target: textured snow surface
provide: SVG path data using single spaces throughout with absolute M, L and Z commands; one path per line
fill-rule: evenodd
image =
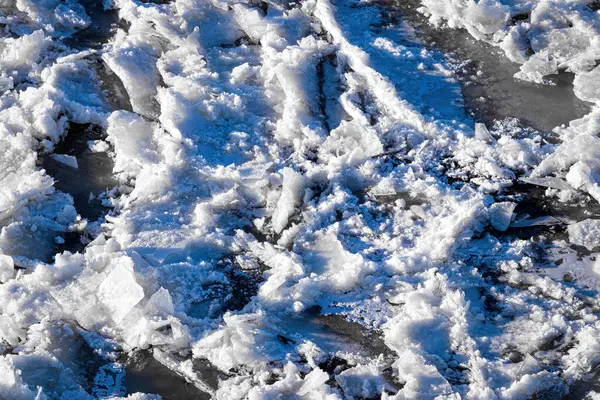
M 0 0 L 0 213 L 0 399 L 157 399 L 149 376 L 138 394 L 128 379 L 134 354 L 145 352 L 170 373 L 173 387 L 186 381 L 198 390 L 197 398 L 238 399 L 460 399 L 597 397 L 596 377 L 600 363 L 599 299 L 600 197 L 600 18 L 596 1 L 422 0 L 422 10 L 432 23 L 467 29 L 475 38 L 495 44 L 522 67 L 516 78 L 544 84 L 549 73 L 574 72 L 574 94 L 594 104 L 589 114 L 546 133 L 524 128 L 515 119 L 481 125 L 466 114 L 455 66 L 440 52 L 423 46 L 412 28 L 389 15 L 392 4 L 356 0 L 254 1 L 232 0 L 114 1 Z M 111 156 L 113 187 L 88 197 L 108 207 L 98 220 L 82 219 L 73 196 L 58 189 L 101 178 L 102 171 L 89 170 L 86 157 Z M 40 166 L 46 157 L 60 164 L 71 181 L 59 183 Z M 82 125 L 99 134 L 76 139 Z M 85 150 L 69 153 L 81 141 Z

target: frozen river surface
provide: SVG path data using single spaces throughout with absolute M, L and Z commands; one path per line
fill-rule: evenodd
M 138 0 L 0 0 L 0 325 L 0 399 L 328 399 L 600 399 L 600 263 L 600 15 L 598 1 L 574 0 L 307 0 L 303 1 L 205 0 L 142 1 Z

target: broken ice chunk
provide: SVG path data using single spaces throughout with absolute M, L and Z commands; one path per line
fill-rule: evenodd
M 538 83 L 544 83 L 543 78 L 548 75 L 558 74 L 558 65 L 556 60 L 548 58 L 548 52 L 544 51 L 544 52 L 537 53 L 531 56 L 529 60 L 522 65 L 519 72 L 514 75 L 516 79 Z
M 296 394 L 303 396 L 318 388 L 322 385 L 329 379 L 329 375 L 325 372 L 319 368 L 316 368 L 305 377 L 302 385 Z
M 389 178 L 383 178 L 368 192 L 373 196 L 393 196 L 397 194 L 393 180 Z
M 284 168 L 281 172 L 283 176 L 283 185 L 282 192 L 272 217 L 272 225 L 275 232 L 280 233 L 286 227 L 288 220 L 293 214 L 297 206 L 299 206 L 302 200 L 307 182 L 306 178 L 299 173 L 289 168 Z
M 591 102 L 600 103 L 600 66 L 598 66 L 590 72 L 577 74 L 574 80 L 574 91 L 576 96 L 582 100 Z
M 234 258 L 242 270 L 250 271 L 248 270 L 259 270 L 260 266 L 258 262 L 253 258 L 249 256 L 245 255 L 239 255 Z
M 90 25 L 91 21 L 90 17 L 86 13 L 85 8 L 81 4 L 73 3 L 68 4 L 60 3 L 56 8 L 54 12 L 57 22 L 67 28 L 83 29 Z
M 551 177 L 535 178 L 522 178 L 521 181 L 529 184 L 551 188 L 562 190 L 569 190 L 573 188 L 563 179 L 555 177 L 549 176 Z
M 56 161 L 60 163 L 64 164 L 72 168 L 77 169 L 78 167 L 78 163 L 76 157 L 68 155 L 60 154 L 51 154 L 50 157 Z
M 157 67 L 157 62 L 161 46 L 156 36 L 152 34 L 153 30 L 149 29 L 143 23 L 134 25 L 128 34 L 122 31 L 117 32 L 112 43 L 112 51 L 103 53 L 103 60 L 114 74 L 121 80 L 129 96 L 132 108 L 135 113 L 154 119 L 158 117 L 158 110 L 159 106 L 156 100 L 157 90 L 159 83 L 159 73 Z
M 493 138 L 486 126 L 482 123 L 476 123 L 475 126 L 475 138 L 489 143 L 493 142 Z
M 108 143 L 102 140 L 92 140 L 88 141 L 88 146 L 90 150 L 94 153 L 99 153 L 108 151 L 110 147 Z
M 537 52 L 540 48 L 544 48 L 553 59 L 557 60 L 558 64 L 562 64 L 579 56 L 585 55 L 586 51 L 590 44 L 590 39 L 585 33 L 576 28 L 554 29 L 546 35 L 539 35 L 531 42 L 533 50 Z
M 14 264 L 12 257 L 5 255 L 0 254 L 0 282 L 4 283 L 13 278 L 15 273 Z
M 427 215 L 423 207 L 419 205 L 412 205 L 411 207 L 410 205 L 410 210 L 418 217 L 424 220 L 428 219 L 427 218 Z
M 510 202 L 502 202 L 500 203 L 496 203 L 491 206 L 489 210 L 489 215 L 490 223 L 495 230 L 502 231 L 506 231 L 510 225 L 512 218 L 513 212 L 517 204 Z
M 146 305 L 146 310 L 152 313 L 160 313 L 170 315 L 174 314 L 174 308 L 171 296 L 168 290 L 161 287 L 157 292 L 153 294 Z
M 99 286 L 97 292 L 97 296 L 99 300 L 110 312 L 111 318 L 117 323 L 121 322 L 136 304 L 143 299 L 144 295 L 143 289 L 135 280 L 133 273 L 123 266 L 120 265 L 115 268 L 110 273 L 102 282 Z
M 531 218 L 530 219 L 528 215 L 525 217 L 517 220 L 510 224 L 511 227 L 516 228 L 520 228 L 536 226 L 548 226 L 559 225 L 563 224 L 563 222 L 551 216 L 543 216 L 535 218 Z
M 586 247 L 590 251 L 600 246 L 600 220 L 592 219 L 587 219 L 582 221 L 569 225 L 567 229 L 569 236 L 569 241 L 574 244 Z

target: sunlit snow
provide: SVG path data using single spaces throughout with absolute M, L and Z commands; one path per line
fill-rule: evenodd
M 600 3 L 596 0 L 63 0 L 0 0 L 0 400 L 175 399 L 600 399 L 600 65 Z

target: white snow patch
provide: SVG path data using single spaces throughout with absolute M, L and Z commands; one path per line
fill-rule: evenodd
M 75 169 L 78 169 L 78 165 L 77 158 L 73 156 L 62 154 L 58 154 L 54 153 L 50 155 L 51 158 L 60 163 L 68 166 Z

